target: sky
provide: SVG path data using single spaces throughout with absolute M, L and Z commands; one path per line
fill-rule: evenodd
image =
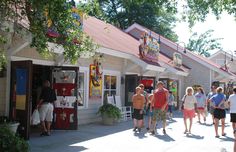
M 188 23 L 184 22 L 178 22 L 175 29 L 174 30 L 178 36 L 179 38 L 179 42 L 185 42 L 185 44 L 187 44 L 190 37 L 194 32 L 197 32 L 198 34 L 199 35 L 205 32 L 210 29 L 212 29 L 214 30 L 212 38 L 223 38 L 223 40 L 220 40 L 220 42 L 224 51 L 229 52 L 231 55 L 236 49 L 236 39 L 234 38 L 236 34 L 236 21 L 234 17 L 226 13 L 224 13 L 220 16 L 222 17 L 218 20 L 216 18 L 213 14 L 209 14 L 205 22 L 197 22 L 191 30 L 188 27 Z M 218 50 L 213 50 L 215 51 L 209 52 L 212 54 L 216 52 Z

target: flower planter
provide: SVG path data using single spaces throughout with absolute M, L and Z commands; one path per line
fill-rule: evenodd
M 104 114 L 102 116 L 102 123 L 105 125 L 114 125 L 115 123 L 115 118 L 109 117 L 108 115 Z
M 19 123 L 18 122 L 12 123 L 14 122 L 8 124 L 11 131 L 15 133 L 16 133 L 17 129 L 19 125 Z

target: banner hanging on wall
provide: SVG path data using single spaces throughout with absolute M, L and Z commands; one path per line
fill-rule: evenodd
M 92 98 L 101 98 L 102 96 L 102 73 L 100 72 L 99 65 L 97 64 L 91 64 L 90 67 L 90 74 L 89 89 L 89 97 Z

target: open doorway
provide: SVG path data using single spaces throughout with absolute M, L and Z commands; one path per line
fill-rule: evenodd
M 46 80 L 50 80 L 48 81 L 52 82 L 52 71 L 50 66 L 38 65 L 33 65 L 32 76 L 32 85 L 31 96 L 32 94 L 31 101 L 32 101 L 30 107 L 31 105 L 30 111 L 31 109 L 30 113 L 32 116 L 33 111 L 36 109 L 40 96 L 43 84 L 43 82 Z M 31 125 L 30 130 L 30 135 L 35 134 L 40 134 L 41 130 L 41 129 L 40 125 L 34 126 Z

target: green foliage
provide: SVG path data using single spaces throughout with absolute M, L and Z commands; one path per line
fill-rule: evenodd
M 221 38 L 212 38 L 212 33 L 215 31 L 211 30 L 209 30 L 204 33 L 199 35 L 197 33 L 193 33 L 193 35 L 191 36 L 187 45 L 187 48 L 191 51 L 195 52 L 200 55 L 202 55 L 206 57 L 209 57 L 210 55 L 210 51 L 215 50 L 222 50 L 221 44 L 218 42 L 223 39 Z
M 49 56 L 53 54 L 48 48 L 48 42 L 53 42 L 62 45 L 64 48 L 64 54 L 65 60 L 69 61 L 72 63 L 76 63 L 77 59 L 83 54 L 87 52 L 94 52 L 97 47 L 93 42 L 91 38 L 84 33 L 82 29 L 75 24 L 76 20 L 72 15 L 72 8 L 74 4 L 67 1 L 69 0 L 55 0 L 51 1 L 45 0 L 6 0 L 0 2 L 0 21 L 12 21 L 16 23 L 19 21 L 29 21 L 29 30 L 32 35 L 32 41 L 31 46 L 36 48 L 38 52 L 45 56 Z M 56 31 L 61 35 L 56 38 L 51 38 L 46 35 L 48 28 L 48 24 L 50 20 L 55 31 Z M 4 22 L 0 22 L 0 27 L 2 26 L 1 23 Z M 86 10 L 80 10 L 85 12 Z
M 138 0 L 133 0 L 129 1 L 125 0 L 98 0 L 100 5 L 100 9 L 103 11 L 103 15 L 102 19 L 104 19 L 108 22 L 122 29 L 126 29 L 127 28 L 134 23 L 137 23 L 154 31 L 174 41 L 177 41 L 178 37 L 172 30 L 175 26 L 175 22 L 177 21 L 175 14 L 177 11 L 176 7 L 177 3 L 178 2 L 172 1 L 163 1 L 165 0 L 160 1 L 148 0 L 150 1 Z M 91 15 L 93 15 L 92 12 Z
M 3 152 L 28 152 L 29 150 L 29 146 L 27 142 L 23 139 L 16 135 L 14 135 L 14 133 L 10 130 L 8 125 L 6 124 L 2 125 L 1 123 L 0 128 L 0 151 Z
M 6 64 L 7 62 L 4 49 L 3 46 L 6 42 L 6 39 L 2 36 L 0 34 L 0 71 L 4 69 L 5 67 L 6 69 Z
M 121 118 L 121 113 L 120 109 L 115 106 L 111 104 L 105 104 L 101 106 L 98 111 L 98 114 L 102 114 L 101 115 L 105 114 L 109 117 L 111 117 L 117 119 Z
M 224 12 L 228 12 L 227 13 L 235 16 L 236 18 L 236 1 L 234 0 L 187 0 L 187 2 L 185 12 L 185 16 L 188 20 L 190 27 L 191 27 L 198 21 L 205 21 L 206 18 L 209 13 L 216 15 L 216 18 L 219 19 L 221 14 Z

